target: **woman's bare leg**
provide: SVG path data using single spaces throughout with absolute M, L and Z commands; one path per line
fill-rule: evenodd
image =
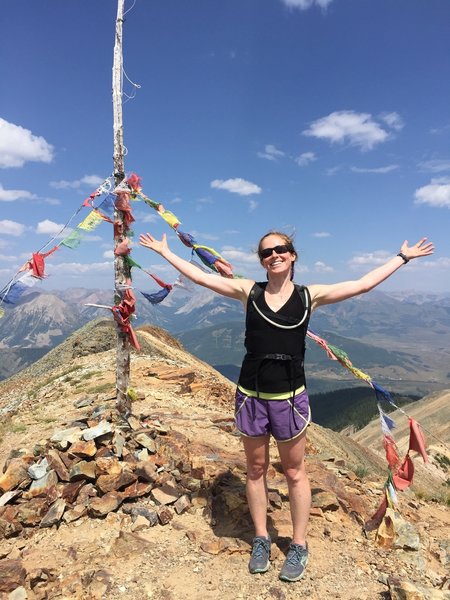
M 291 441 L 285 442 L 278 442 L 278 449 L 284 473 L 286 477 L 289 491 L 289 496 L 291 516 L 293 527 L 293 543 L 305 545 L 306 541 L 306 532 L 308 523 L 311 504 L 311 490 L 306 470 L 304 458 L 306 443 L 306 430 L 300 436 Z
M 266 476 L 269 463 L 269 435 L 256 438 L 242 437 L 247 463 L 247 474 L 246 489 L 247 499 L 251 516 L 254 524 L 256 536 L 261 536 L 268 537 L 267 526 L 267 518 L 268 496 Z

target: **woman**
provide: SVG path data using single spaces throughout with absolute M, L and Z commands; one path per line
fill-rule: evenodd
M 279 576 L 284 581 L 298 581 L 303 575 L 308 559 L 306 536 L 311 500 L 311 491 L 305 467 L 306 428 L 310 421 L 310 412 L 303 368 L 306 330 L 310 314 L 319 306 L 339 302 L 369 291 L 385 280 L 410 260 L 432 254 L 435 247 L 424 238 L 411 247 L 406 240 L 397 255 L 357 280 L 328 285 L 293 286 L 294 264 L 298 257 L 291 238 L 283 233 L 272 231 L 261 238 L 257 249 L 260 263 L 267 273 L 267 282 L 258 284 L 248 279 L 229 279 L 210 275 L 170 251 L 165 234 L 160 242 L 147 233 L 140 236 L 140 244 L 158 253 L 180 272 L 194 282 L 225 296 L 240 300 L 246 309 L 246 355 L 243 362 L 236 392 L 236 425 L 241 433 L 247 461 L 246 493 L 255 530 L 249 567 L 250 573 L 264 573 L 269 567 L 271 542 L 267 529 L 267 515 L 268 495 L 266 478 L 269 462 L 269 441 L 271 433 L 275 438 L 288 487 L 293 533 L 292 541 Z

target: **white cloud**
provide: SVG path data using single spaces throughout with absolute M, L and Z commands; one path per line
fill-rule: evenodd
M 36 234 L 44 234 L 55 235 L 61 232 L 64 227 L 64 224 L 58 224 L 50 220 L 46 219 L 46 220 L 39 222 L 36 228 Z
M 447 124 L 440 127 L 430 129 L 430 133 L 434 135 L 438 135 L 446 133 L 450 130 L 450 124 Z
M 433 159 L 419 163 L 419 167 L 422 171 L 426 171 L 436 173 L 447 171 L 450 171 L 450 160 L 446 159 Z
M 331 4 L 332 0 L 281 0 L 287 7 L 302 10 L 306 10 L 314 6 L 317 6 L 323 9 L 327 8 L 329 4 Z
M 211 188 L 217 189 L 221 189 L 226 190 L 232 193 L 237 193 L 237 194 L 246 196 L 247 195 L 257 194 L 261 193 L 262 189 L 257 185 L 251 182 L 245 180 L 241 178 L 233 178 L 235 179 L 222 180 L 216 179 L 211 182 Z
M 446 178 L 438 178 L 432 179 L 431 183 L 416 190 L 415 195 L 416 200 L 415 201 L 416 204 L 426 204 L 433 207 L 445 207 L 450 208 L 450 180 Z
M 92 263 L 59 263 L 61 264 L 48 263 L 48 272 L 56 274 L 73 275 L 90 273 L 95 274 L 101 272 L 112 272 L 113 268 L 113 262 Z
M 306 166 L 317 159 L 315 153 L 311 152 L 305 152 L 300 155 L 295 159 L 294 159 L 296 163 L 300 166 Z
M 350 171 L 357 173 L 366 173 L 385 174 L 393 171 L 398 169 L 400 165 L 388 165 L 384 167 L 370 168 L 351 167 Z
M 398 113 L 394 112 L 388 113 L 381 113 L 380 117 L 389 127 L 399 132 L 404 126 L 403 120 Z
M 249 212 L 253 212 L 257 207 L 260 204 L 255 200 L 251 199 L 249 202 Z
M 256 252 L 248 251 L 243 251 L 242 249 L 231 246 L 224 246 L 221 251 L 221 255 L 232 263 L 235 262 L 247 264 L 255 264 L 259 262 Z
M 332 176 L 334 175 L 341 170 L 342 170 L 342 165 L 340 165 L 338 166 L 332 167 L 327 169 L 326 171 L 326 175 L 328 176 Z
M 321 273 L 332 272 L 334 271 L 333 267 L 326 265 L 324 262 L 320 261 L 316 261 L 314 264 L 314 270 Z
M 103 240 L 102 236 L 88 234 L 83 236 L 83 241 L 88 242 L 99 242 Z M 68 230 L 66 229 L 61 237 L 66 237 L 68 234 Z M 71 230 L 70 228 L 69 233 Z
M 276 161 L 278 157 L 282 157 L 285 156 L 285 153 L 278 149 L 273 145 L 271 144 L 267 144 L 266 146 L 265 144 L 264 152 L 258 152 L 257 155 L 258 157 L 263 158 L 269 160 Z
M 21 167 L 28 161 L 50 163 L 53 158 L 53 147 L 42 137 L 33 135 L 31 131 L 0 118 L 0 168 Z
M 392 253 L 384 250 L 381 250 L 370 253 L 363 253 L 359 255 L 353 257 L 348 263 L 350 267 L 354 269 L 363 266 L 376 266 L 384 264 L 391 256 L 392 258 Z
M 55 189 L 78 189 L 83 186 L 89 187 L 95 190 L 102 182 L 103 184 L 104 179 L 96 175 L 84 175 L 81 179 L 70 181 L 65 180 L 55 181 L 50 182 L 50 186 Z
M 103 258 L 110 259 L 114 259 L 115 255 L 113 250 L 108 250 L 103 253 Z
M 24 232 L 26 228 L 23 224 L 14 221 L 8 220 L 2 220 L 0 223 L 0 233 L 10 235 L 17 236 L 21 236 Z
M 195 239 L 199 240 L 216 241 L 220 239 L 219 237 L 212 234 L 200 232 L 196 230 L 192 230 L 190 233 Z
M 13 262 L 18 259 L 17 258 L 16 256 L 6 255 L 0 254 L 0 261 L 5 262 Z
M 414 264 L 418 264 L 425 268 L 442 269 L 446 270 L 450 268 L 450 257 L 440 257 L 434 260 L 428 260 L 430 259 L 425 260 L 421 259 L 420 261 L 414 262 Z
M 363 151 L 372 149 L 375 145 L 386 141 L 390 134 L 385 130 L 367 113 L 357 113 L 353 111 L 338 111 L 330 114 L 313 122 L 307 130 L 302 133 L 307 136 L 328 140 L 332 143 L 339 143 L 348 142 L 350 145 L 360 147 Z
M 8 190 L 4 189 L 0 183 L 0 201 L 10 202 L 21 199 L 34 199 L 37 197 L 36 195 L 24 190 L 13 190 L 15 189 Z
M 319 238 L 323 238 L 330 237 L 331 234 L 328 232 L 316 232 L 312 234 L 313 236 L 314 237 Z

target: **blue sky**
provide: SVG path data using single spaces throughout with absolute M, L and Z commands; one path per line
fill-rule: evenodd
M 326 283 L 355 278 L 397 253 L 403 240 L 426 236 L 437 244 L 434 256 L 409 264 L 384 284 L 384 289 L 450 292 L 450 2 L 444 0 L 138 0 L 127 0 L 124 30 L 124 138 L 127 149 L 126 170 L 141 175 L 145 193 L 179 216 L 183 230 L 222 253 L 241 275 L 263 277 L 253 252 L 260 236 L 272 228 L 295 234 L 300 259 L 296 280 L 306 283 Z M 113 0 L 16 0 L 1 7 L 4 25 L 0 42 L 1 97 L 0 104 L 0 288 L 21 265 L 59 231 L 99 182 L 111 174 L 113 148 L 111 75 L 117 3 Z M 63 247 L 47 260 L 48 279 L 38 285 L 48 289 L 71 287 L 113 287 L 112 228 L 105 222 L 74 251 Z M 158 215 L 142 203 L 134 203 L 135 232 L 168 233 L 172 249 L 189 259 L 189 254 Z M 154 255 L 134 243 L 132 256 L 138 263 L 172 283 L 177 275 Z M 136 289 L 157 291 L 148 276 L 134 270 Z M 88 213 L 82 212 L 73 227 Z

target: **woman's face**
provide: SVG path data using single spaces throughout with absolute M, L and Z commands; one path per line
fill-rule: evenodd
M 286 272 L 291 273 L 292 265 L 296 258 L 296 254 L 288 250 L 288 245 L 284 239 L 277 235 L 268 235 L 261 243 L 259 251 L 261 265 L 267 270 L 268 276 L 272 274 L 282 274 Z M 272 249 L 271 253 L 269 255 L 269 249 Z

